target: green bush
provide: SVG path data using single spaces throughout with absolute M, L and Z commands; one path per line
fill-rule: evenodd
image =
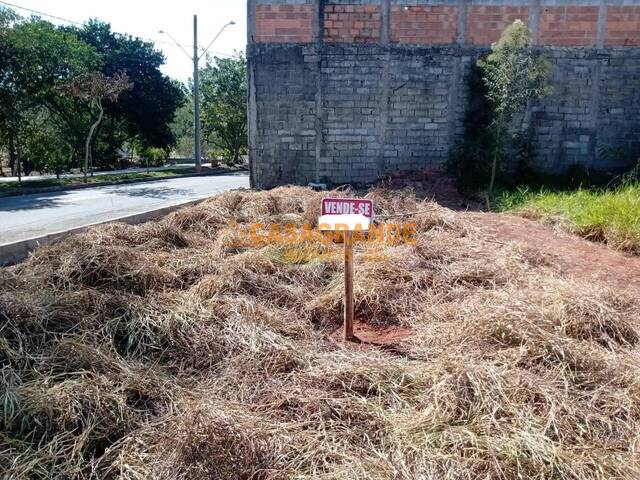
M 168 153 L 165 149 L 152 147 L 144 150 L 142 154 L 143 161 L 142 162 L 144 166 L 159 167 L 165 165 L 169 157 Z

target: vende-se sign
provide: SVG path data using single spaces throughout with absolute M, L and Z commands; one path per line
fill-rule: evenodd
M 361 215 L 369 219 L 373 219 L 374 213 L 373 203 L 371 200 L 363 199 L 341 198 L 326 198 L 322 200 L 322 215 Z

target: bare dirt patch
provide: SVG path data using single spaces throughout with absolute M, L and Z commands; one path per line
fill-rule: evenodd
M 378 327 L 370 325 L 365 322 L 356 320 L 354 323 L 354 333 L 355 337 L 352 341 L 346 342 L 343 336 L 343 329 L 341 328 L 335 331 L 331 336 L 333 340 L 348 348 L 362 349 L 371 348 L 402 355 L 403 353 L 401 346 L 406 341 L 412 336 L 413 332 L 410 328 L 394 325 L 383 327 Z
M 536 222 L 515 215 L 484 213 L 468 213 L 467 216 L 471 222 L 496 241 L 505 242 L 512 242 L 525 247 L 534 255 L 538 255 L 542 261 L 549 262 L 561 274 L 566 277 L 602 283 L 626 290 L 636 294 L 640 293 L 640 257 L 625 254 L 599 243 L 595 243 L 573 235 L 562 233 Z

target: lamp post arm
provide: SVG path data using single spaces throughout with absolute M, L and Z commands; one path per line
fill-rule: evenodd
M 235 24 L 234 20 L 224 25 L 209 44 L 203 51 L 199 58 L 202 58 L 220 36 L 226 28 Z
M 189 59 L 193 61 L 192 57 L 180 43 L 169 33 L 165 31 L 161 30 L 160 29 L 159 33 L 168 36 L 176 46 L 178 46 Z

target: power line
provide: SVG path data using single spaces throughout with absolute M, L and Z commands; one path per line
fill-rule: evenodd
M 10 7 L 16 8 L 27 11 L 31 13 L 44 16 L 55 19 L 61 21 L 78 25 L 83 25 L 82 23 L 53 15 L 42 12 L 10 3 L 4 1 L 0 1 L 0 3 Z
M 0 0 L 0 4 L 26 11 L 37 15 L 80 26 L 84 26 L 84 23 L 47 13 L 37 10 L 14 4 L 1 0 Z M 171 42 L 162 41 L 128 33 L 118 32 L 112 32 L 122 35 L 126 35 L 140 39 L 148 42 L 171 46 L 176 46 L 184 48 L 193 48 L 193 45 L 179 44 L 175 44 Z M 221 52 L 211 52 L 221 56 L 233 57 L 233 55 Z M 205 50 L 201 47 L 197 47 L 201 50 Z

